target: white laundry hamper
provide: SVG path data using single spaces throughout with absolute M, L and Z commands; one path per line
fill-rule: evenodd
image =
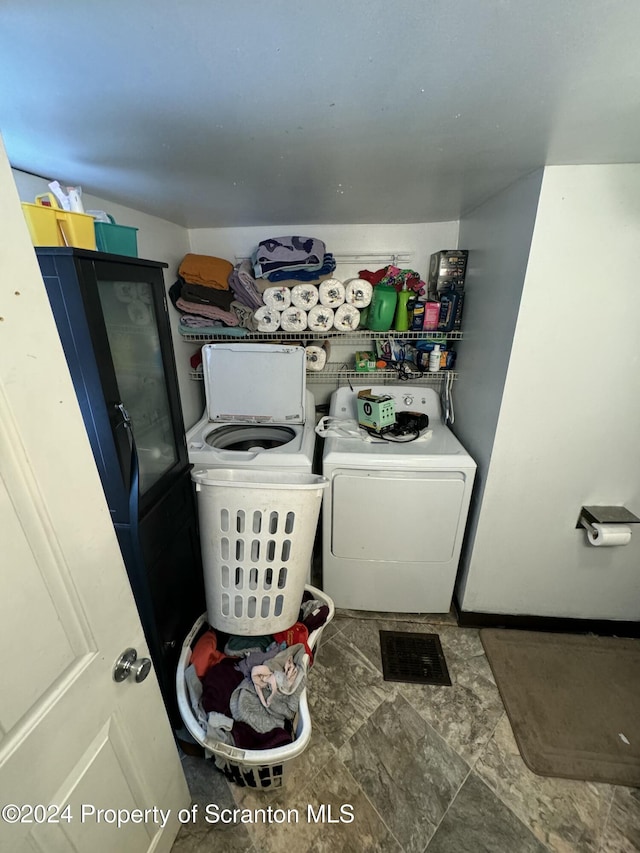
M 285 764 L 300 755 L 307 747 L 311 738 L 312 726 L 308 703 L 306 685 L 301 694 L 298 710 L 294 723 L 294 739 L 292 743 L 270 749 L 256 750 L 246 750 L 208 739 L 206 729 L 200 725 L 191 706 L 185 679 L 185 670 L 190 664 L 192 648 L 207 621 L 206 612 L 196 622 L 184 641 L 178 663 L 176 683 L 178 705 L 181 716 L 187 730 L 197 743 L 216 756 L 216 764 L 226 777 L 241 787 L 250 787 L 263 790 L 279 788 L 283 786 Z M 308 645 L 316 657 L 323 630 L 333 618 L 335 610 L 333 600 L 323 592 L 306 584 L 305 589 L 311 594 L 312 598 L 327 606 L 329 610 L 325 623 L 309 634 Z M 309 657 L 305 654 L 303 658 L 305 669 L 309 668 Z
M 251 636 L 270 634 L 286 629 L 296 622 L 307 578 L 324 489 L 328 486 L 328 479 L 317 475 L 283 471 L 232 469 L 196 469 L 191 474 L 196 488 L 208 623 L 214 628 L 234 635 Z

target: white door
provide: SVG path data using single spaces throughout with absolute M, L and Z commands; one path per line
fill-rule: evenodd
M 8 163 L 0 139 L 0 575 L 2 586 L 0 597 L 0 851 L 36 853 L 113 853 L 138 853 L 169 850 L 178 830 L 178 811 L 188 805 L 190 798 L 154 672 L 139 684 L 130 678 L 119 684 L 112 679 L 113 664 L 126 647 L 134 647 L 142 658 L 148 652 L 110 517 Z

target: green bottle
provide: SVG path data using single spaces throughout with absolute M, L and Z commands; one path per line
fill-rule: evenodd
M 398 293 L 397 304 L 394 321 L 394 329 L 397 331 L 407 331 L 409 328 L 409 322 L 407 304 L 412 293 L 407 288 L 405 280 L 402 290 Z

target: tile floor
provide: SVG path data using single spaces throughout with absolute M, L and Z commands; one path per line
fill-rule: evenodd
M 311 744 L 302 756 L 285 766 L 285 786 L 268 793 L 231 785 L 209 762 L 186 755 L 182 760 L 193 798 L 203 812 L 206 805 L 254 810 L 271 808 L 276 821 L 288 815 L 287 822 L 208 824 L 204 821 L 182 827 L 172 853 L 245 853 L 366 853 L 376 851 L 387 853 L 574 853 L 630 853 L 640 850 L 640 789 L 540 777 L 528 770 L 521 759 L 476 629 L 459 628 L 451 617 L 396 617 L 338 611 L 334 621 L 325 629 L 320 650 L 308 681 L 313 730 Z M 383 681 L 378 630 L 420 631 L 439 634 L 451 677 L 452 687 L 392 683 Z M 320 805 L 331 806 L 332 822 L 315 823 L 309 819 L 308 806 L 317 816 Z

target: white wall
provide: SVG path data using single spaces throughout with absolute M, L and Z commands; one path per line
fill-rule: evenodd
M 185 254 L 189 253 L 189 239 L 187 229 L 165 220 L 110 202 L 89 194 L 83 194 L 83 201 L 85 209 L 105 210 L 112 215 L 118 224 L 139 228 L 137 235 L 139 257 L 168 263 L 168 267 L 164 272 L 165 282 L 167 290 L 175 280 L 177 269 Z M 189 375 L 189 364 L 188 357 L 194 349 L 188 349 L 177 330 L 178 315 L 169 301 L 169 308 L 182 404 L 185 418 L 195 419 L 195 413 L 200 413 L 200 395 Z M 12 172 L 21 202 L 33 202 L 36 195 L 49 191 L 46 180 L 14 169 Z
M 427 276 L 429 256 L 432 252 L 458 246 L 458 221 L 393 225 L 384 224 L 370 225 L 296 225 L 242 228 L 196 229 L 190 230 L 191 250 L 196 253 L 210 254 L 223 257 L 235 263 L 237 258 L 250 256 L 260 241 L 270 236 L 289 234 L 305 234 L 324 240 L 328 251 L 336 255 L 339 262 L 334 275 L 343 281 L 356 276 L 361 268 L 378 269 L 389 263 L 391 259 L 365 262 L 340 262 L 339 256 L 359 254 L 364 256 L 381 253 L 390 255 L 394 252 L 408 253 L 411 259 L 406 265 L 420 273 L 423 278 Z M 337 384 L 333 381 L 328 383 L 315 383 L 308 385 L 314 394 L 317 403 L 326 402 Z M 331 361 L 339 361 L 352 357 L 355 347 L 337 346 L 334 340 L 332 344 Z
M 587 545 L 584 531 L 574 529 L 581 505 L 622 504 L 640 516 L 640 378 L 638 347 L 640 335 L 640 165 L 558 166 L 545 169 L 513 344 L 473 547 L 461 584 L 459 600 L 464 611 L 625 620 L 640 619 L 640 529 L 627 547 L 597 548 Z

